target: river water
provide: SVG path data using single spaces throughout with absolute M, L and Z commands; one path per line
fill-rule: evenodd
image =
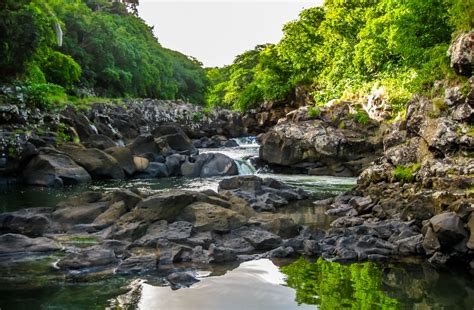
M 190 269 L 200 281 L 189 288 L 174 290 L 162 283 L 159 274 L 137 277 L 120 277 L 84 283 L 72 283 L 64 280 L 45 276 L 50 270 L 45 270 L 44 265 L 33 261 L 23 267 L 9 270 L 1 267 L 1 279 L 15 278 L 36 279 L 32 281 L 0 281 L 0 309 L 230 309 L 462 309 L 474 309 L 474 282 L 471 275 L 451 270 L 435 270 L 428 264 L 415 261 L 392 264 L 380 264 L 370 263 L 343 265 L 321 260 L 308 260 L 301 258 L 297 260 L 271 260 L 265 259 L 236 264 L 215 265 Z M 118 188 L 138 188 L 143 191 L 154 192 L 164 191 L 174 188 L 197 190 L 216 189 L 221 178 L 167 178 L 163 179 L 102 182 L 60 190 L 26 187 L 1 188 L 0 212 L 14 211 L 22 208 L 51 207 L 69 196 L 85 190 L 113 191 Z M 280 175 L 259 171 L 252 166 L 249 158 L 258 155 L 258 146 L 252 138 L 238 140 L 240 147 L 225 149 L 207 149 L 200 152 L 221 152 L 235 159 L 238 163 L 241 174 L 257 174 L 262 177 L 272 177 L 310 191 L 315 198 L 323 198 L 341 193 L 354 186 L 356 179 L 297 175 Z M 298 223 L 327 228 L 330 221 L 321 211 L 309 204 L 292 206 L 284 210 Z

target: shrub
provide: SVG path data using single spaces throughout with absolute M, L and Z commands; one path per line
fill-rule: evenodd
M 410 183 L 414 181 L 415 179 L 415 173 L 420 169 L 421 165 L 421 164 L 417 163 L 416 164 L 412 164 L 408 166 L 399 165 L 394 169 L 393 174 L 394 178 L 398 181 L 402 182 L 403 183 Z
M 310 106 L 309 108 L 308 115 L 309 117 L 314 118 L 319 117 L 321 115 L 321 111 L 319 107 L 315 106 Z

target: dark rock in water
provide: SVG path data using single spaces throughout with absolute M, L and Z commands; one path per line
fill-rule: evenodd
M 123 169 L 127 176 L 131 176 L 137 171 L 137 167 L 135 165 L 133 155 L 129 148 L 122 147 L 113 147 L 105 149 L 105 152 L 113 157 L 118 162 L 119 166 Z
M 281 182 L 270 178 L 264 179 L 254 176 L 240 176 L 236 177 L 225 179 L 219 183 L 218 192 L 224 194 L 229 194 L 234 195 L 245 200 L 257 211 L 275 211 L 277 207 L 287 205 L 289 201 L 300 200 L 308 198 L 308 194 L 303 189 L 295 189 Z
M 98 133 L 97 130 L 93 127 L 91 122 L 83 113 L 75 111 L 73 107 L 67 107 L 63 112 L 62 110 L 62 115 L 66 116 L 70 121 L 70 125 L 74 126 L 81 140 L 85 140 L 94 135 Z
M 0 236 L 0 255 L 20 255 L 32 253 L 42 253 L 46 252 L 57 251 L 61 249 L 60 245 L 54 241 L 50 239 L 42 237 L 34 238 L 30 238 L 26 236 L 18 234 L 4 234 Z
M 158 260 L 156 255 L 132 255 L 124 260 L 120 262 L 120 263 L 115 271 L 116 274 L 126 275 L 133 274 L 141 274 L 156 271 L 158 267 Z
M 124 214 L 128 211 L 128 209 L 124 201 L 119 201 L 110 205 L 107 210 L 96 217 L 93 223 L 98 226 L 105 227 L 109 226 L 113 224 Z
M 428 260 L 430 263 L 436 266 L 444 266 L 448 261 L 450 257 L 449 256 L 449 255 L 438 252 L 435 252 Z
M 181 176 L 181 172 L 180 170 L 181 164 L 185 162 L 187 157 L 183 155 L 175 154 L 170 156 L 166 157 L 166 162 L 165 162 L 169 176 Z
M 208 158 L 203 165 L 201 170 L 200 177 L 224 176 L 237 175 L 238 173 L 238 168 L 234 160 L 227 156 L 223 154 L 217 153 L 208 153 Z
M 116 147 L 118 145 L 113 140 L 108 137 L 104 135 L 96 134 L 89 136 L 85 141 L 84 139 L 83 144 L 88 148 L 96 148 L 101 150 L 105 150 L 107 149 Z
M 270 250 L 276 248 L 281 245 L 282 241 L 281 237 L 270 232 L 264 230 L 251 228 L 247 228 L 243 227 L 236 230 L 234 232 L 239 235 L 251 244 L 255 249 L 260 250 Z
M 173 289 L 177 289 L 191 286 L 195 283 L 199 282 L 200 281 L 193 276 L 190 272 L 174 272 L 166 277 L 166 278 L 169 282 L 172 288 Z
M 60 269 L 73 270 L 86 268 L 108 266 L 116 264 L 118 261 L 114 253 L 114 251 L 101 248 L 100 246 L 95 246 L 87 248 L 81 249 L 77 252 L 69 253 L 56 264 Z
M 441 250 L 441 246 L 438 239 L 436 234 L 434 232 L 431 227 L 428 227 L 424 237 L 423 243 L 422 244 L 426 254 L 431 255 L 440 250 Z
M 97 202 L 93 203 L 71 207 L 64 207 L 58 209 L 52 213 L 52 219 L 61 226 L 64 225 L 87 224 L 91 223 L 101 214 L 108 208 L 108 202 Z
M 169 176 L 168 168 L 165 164 L 157 162 L 150 162 L 147 168 L 143 171 L 133 176 L 136 178 L 158 178 L 165 177 Z
M 193 145 L 198 148 L 212 148 L 231 147 L 237 147 L 239 146 L 237 142 L 236 141 L 232 139 L 228 140 L 225 136 L 221 136 L 215 135 L 210 138 L 208 137 L 203 137 L 197 140 L 193 140 Z
M 85 168 L 89 172 L 93 179 L 101 180 L 102 179 L 123 179 L 125 175 L 123 170 L 116 159 L 110 155 L 98 149 L 87 149 L 79 145 L 71 144 L 64 144 L 60 146 L 60 150 L 71 156 L 75 162 Z
M 51 223 L 49 218 L 43 214 L 41 214 L 41 211 L 51 211 L 49 210 L 44 210 L 39 208 L 39 210 L 33 209 L 26 209 L 14 212 L 8 213 L 4 213 L 0 214 L 0 233 L 14 233 L 26 235 L 31 236 L 39 236 L 51 229 Z
M 23 180 L 26 184 L 49 187 L 61 187 L 67 185 L 75 185 L 92 181 L 91 177 L 85 169 L 74 162 L 67 154 L 48 148 L 40 148 L 40 154 L 34 157 L 28 164 L 23 171 Z
M 218 263 L 222 262 L 226 262 L 233 261 L 235 260 L 237 256 L 237 252 L 233 249 L 219 246 L 216 246 L 212 244 L 209 248 L 209 256 L 213 259 L 211 260 Z
M 439 214 L 430 219 L 433 230 L 437 237 L 442 247 L 446 248 L 448 247 L 452 247 L 458 243 L 462 240 L 468 236 L 467 232 L 464 227 L 464 225 L 460 218 L 453 212 Z

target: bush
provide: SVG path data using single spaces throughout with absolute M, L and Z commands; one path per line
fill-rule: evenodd
M 366 111 L 362 109 L 358 108 L 356 108 L 356 112 L 353 116 L 356 122 L 361 123 L 359 124 L 365 125 L 369 122 L 370 118 Z
M 319 107 L 315 106 L 310 106 L 309 108 L 308 115 L 309 117 L 314 118 L 319 117 L 321 113 L 321 111 Z
M 399 165 L 394 169 L 393 174 L 394 178 L 398 181 L 404 183 L 412 183 L 415 179 L 415 174 L 420 168 L 421 166 L 422 165 L 418 163 L 407 166 Z

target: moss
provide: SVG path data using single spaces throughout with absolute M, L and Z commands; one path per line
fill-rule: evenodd
M 421 165 L 420 163 L 416 163 L 407 166 L 399 165 L 394 169 L 393 174 L 394 178 L 398 181 L 404 183 L 412 183 L 415 179 L 415 173 L 420 169 Z

